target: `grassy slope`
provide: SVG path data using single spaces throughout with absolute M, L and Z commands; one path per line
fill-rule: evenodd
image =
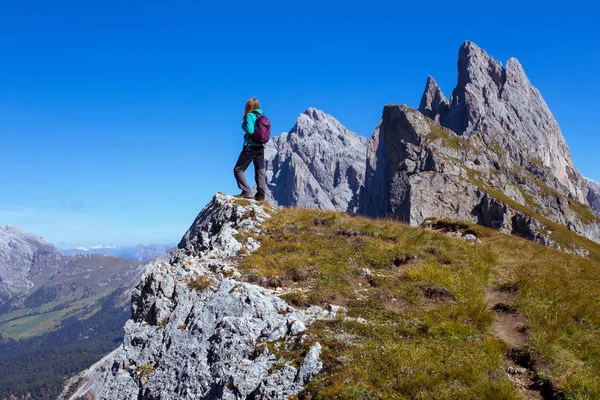
M 484 242 L 474 246 L 456 238 L 392 221 L 378 221 L 330 212 L 289 209 L 279 211 L 267 224 L 267 232 L 258 239 L 264 244 L 257 252 L 248 256 L 242 264 L 247 279 L 273 286 L 283 286 L 289 293 L 283 296 L 294 306 L 338 304 L 347 308 L 347 318 L 320 322 L 310 327 L 309 331 L 324 347 L 325 368 L 303 395 L 307 398 L 350 399 L 372 398 L 391 399 L 456 399 L 518 399 L 517 392 L 504 371 L 506 364 L 506 345 L 489 334 L 495 313 L 486 305 L 486 292 L 493 288 L 510 287 L 516 290 L 516 307 L 529 321 L 528 334 L 532 353 L 549 364 L 552 382 L 570 398 L 587 399 L 600 398 L 600 263 L 558 252 L 528 241 L 475 226 L 471 228 Z M 361 268 L 370 268 L 373 276 L 361 277 Z
M 476 186 L 491 196 L 503 202 L 513 209 L 520 211 L 532 218 L 540 222 L 552 231 L 551 238 L 564 248 L 570 250 L 573 246 L 587 249 L 589 252 L 589 257 L 596 261 L 600 261 L 600 244 L 592 241 L 571 231 L 564 226 L 551 220 L 528 207 L 519 203 L 480 180 L 475 172 L 467 169 L 467 174 L 470 181 Z M 583 214 L 587 207 L 573 201 L 569 200 L 569 204 L 571 208 L 575 207 L 576 210 L 579 204 L 579 212 Z M 582 221 L 585 221 L 582 216 Z
M 35 309 L 26 308 L 17 310 L 11 313 L 3 315 L 0 319 L 0 333 L 3 337 L 17 340 L 31 337 L 43 334 L 51 331 L 57 328 L 65 318 L 76 315 L 89 308 L 94 309 L 94 306 L 98 301 L 112 293 L 115 289 L 111 289 L 94 295 L 80 299 L 74 298 L 69 301 L 53 302 L 46 304 L 42 307 Z
M 91 257 L 74 257 L 68 263 L 69 273 L 63 274 L 49 281 L 45 278 L 41 279 L 22 304 L 17 308 L 8 313 L 0 315 L 0 337 L 18 340 L 32 337 L 48 333 L 60 327 L 64 319 L 77 315 L 85 317 L 98 310 L 97 302 L 110 295 L 116 290 L 127 284 L 127 278 L 119 278 L 119 273 L 131 269 L 135 269 L 140 262 L 117 257 L 105 256 L 93 256 Z M 98 282 L 107 282 L 107 285 L 99 285 Z M 27 303 L 34 298 L 33 302 Z

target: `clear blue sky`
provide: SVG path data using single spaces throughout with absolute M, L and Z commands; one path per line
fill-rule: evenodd
M 456 82 L 457 50 L 464 40 L 472 40 L 502 62 L 515 55 L 521 62 L 534 85 L 539 88 L 561 126 L 579 170 L 586 175 L 600 181 L 598 98 L 600 91 L 600 34 L 597 27 L 600 16 L 597 6 L 568 2 L 555 6 L 549 2 L 489 3 L 482 2 L 316 1 L 288 2 L 111 1 L 5 1 L 0 1 L 0 224 L 17 224 L 64 248 L 75 245 L 177 242 L 202 207 L 216 191 L 238 193 L 231 173 L 242 144 L 240 121 L 245 99 L 257 95 L 278 133 L 291 129 L 298 114 L 308 107 L 322 108 L 358 134 L 370 136 L 386 103 L 404 103 L 417 108 L 428 75 L 435 77 L 448 97 Z

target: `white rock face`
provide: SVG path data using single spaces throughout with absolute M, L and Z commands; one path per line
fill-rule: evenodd
M 67 398 L 90 397 L 97 399 L 284 399 L 299 392 L 322 368 L 319 343 L 308 346 L 301 360 L 283 360 L 272 349 L 284 350 L 288 345 L 304 343 L 306 327 L 317 318 L 329 318 L 333 315 L 316 306 L 303 311 L 295 309 L 264 288 L 225 277 L 235 271 L 235 258 L 241 250 L 250 251 L 257 248 L 256 241 L 240 241 L 238 232 L 255 233 L 261 231 L 261 222 L 269 217 L 268 210 L 253 201 L 235 199 L 218 193 L 200 214 L 183 238 L 171 262 L 160 264 L 149 269 L 132 295 L 132 319 L 126 322 L 124 344 L 71 381 L 72 394 Z M 201 283 L 193 289 L 189 283 L 196 278 Z
M 25 293 L 33 286 L 32 280 L 41 275 L 51 273 L 63 265 L 63 258 L 59 250 L 39 237 L 29 233 L 24 232 L 18 227 L 7 225 L 0 227 L 0 304 Z
M 333 117 L 319 110 L 310 108 L 298 117 L 296 124 L 290 132 L 274 138 L 269 143 L 265 152 L 265 159 L 267 172 L 266 177 L 271 196 L 270 200 L 279 205 L 342 211 L 353 214 L 357 211 L 359 194 L 364 181 L 367 139 L 348 130 Z

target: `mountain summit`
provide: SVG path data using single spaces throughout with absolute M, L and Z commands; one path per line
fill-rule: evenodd
M 505 161 L 527 169 L 529 163 L 534 162 L 551 171 L 557 182 L 545 182 L 580 202 L 585 204 L 586 188 L 585 183 L 573 164 L 570 152 L 558 125 L 539 91 L 531 84 L 523 68 L 517 59 L 511 57 L 504 66 L 472 42 L 465 42 L 459 50 L 458 63 L 458 83 L 452 94 L 449 103 L 433 80 L 429 77 L 419 110 L 425 115 L 433 119 L 438 118 L 440 124 L 466 139 L 474 135 L 479 135 L 488 146 L 494 143 L 506 151 Z
M 364 179 L 367 139 L 348 130 L 334 117 L 314 108 L 309 108 L 298 117 L 295 125 L 289 133 L 285 133 L 278 137 L 274 137 L 265 150 L 266 174 L 271 201 L 282 206 L 292 206 L 341 211 L 355 213 L 358 208 L 358 198 Z
M 270 207 L 256 201 L 217 194 L 198 216 L 183 237 L 171 261 L 150 266 L 131 296 L 131 318 L 126 324 L 123 345 L 69 381 L 61 399 L 220 399 L 279 400 L 295 398 L 376 399 L 407 398 L 539 399 L 542 393 L 556 393 L 558 398 L 597 398 L 600 368 L 592 355 L 600 352 L 600 332 L 589 328 L 600 315 L 592 300 L 600 297 L 600 288 L 595 283 L 600 272 L 600 246 L 590 247 L 590 259 L 554 251 L 529 241 L 466 222 L 431 220 L 427 227 L 412 227 L 394 220 L 376 220 L 330 211 Z

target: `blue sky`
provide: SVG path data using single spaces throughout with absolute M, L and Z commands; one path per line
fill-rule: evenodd
M 404 103 L 417 108 L 428 75 L 434 76 L 448 97 L 456 83 L 457 51 L 464 39 L 473 41 L 503 62 L 513 55 L 520 60 L 533 84 L 538 87 L 561 126 L 579 170 L 585 175 L 600 181 L 597 98 L 600 91 L 599 60 L 600 36 L 596 27 L 600 15 L 597 6 L 565 3 L 559 9 L 547 2 L 493 3 L 472 2 L 322 1 L 285 2 L 111 1 L 0 1 L 0 224 L 16 224 L 62 247 L 98 244 L 176 243 L 203 206 L 216 191 L 238 193 L 231 172 L 243 141 L 239 123 L 246 98 L 258 96 L 277 133 L 290 130 L 298 114 L 310 107 L 322 108 L 358 134 L 370 136 L 386 103 Z

